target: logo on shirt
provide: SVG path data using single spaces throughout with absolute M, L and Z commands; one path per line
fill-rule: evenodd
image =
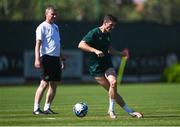
M 102 40 L 102 37 L 99 37 L 99 40 Z
M 108 36 L 107 40 L 110 41 L 110 37 Z
M 53 28 L 58 32 L 58 27 L 54 25 L 53 24 Z
M 58 33 L 58 28 L 56 27 L 55 28 L 55 29 Z
M 45 80 L 49 80 L 49 76 L 47 74 L 45 77 Z

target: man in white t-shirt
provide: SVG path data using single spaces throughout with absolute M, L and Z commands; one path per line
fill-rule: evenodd
M 51 110 L 50 106 L 56 94 L 57 82 L 61 80 L 61 70 L 63 67 L 63 58 L 61 52 L 61 39 L 59 33 L 59 29 L 57 25 L 54 22 L 56 18 L 56 9 L 51 5 L 50 5 L 46 8 L 45 13 L 46 20 L 43 22 L 37 27 L 36 32 L 36 36 L 35 55 L 35 61 L 34 66 L 39 69 L 41 69 L 41 79 L 40 84 L 36 91 L 34 101 L 34 109 L 33 114 L 37 115 L 40 114 L 55 114 L 55 112 Z M 43 94 L 48 86 L 47 94 L 46 92 L 46 98 L 44 107 L 44 111 L 43 112 L 40 108 L 40 104 Z

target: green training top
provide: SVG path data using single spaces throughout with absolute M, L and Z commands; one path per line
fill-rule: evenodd
M 111 55 L 108 53 L 108 49 L 110 45 L 111 39 L 110 33 L 102 33 L 102 31 L 97 27 L 88 32 L 83 38 L 84 41 L 90 46 L 97 49 L 102 51 L 103 52 L 105 56 L 103 57 L 96 57 L 98 56 L 94 53 L 88 53 L 88 65 L 89 71 L 92 76 L 104 76 L 105 72 L 108 68 L 113 67 L 111 59 Z

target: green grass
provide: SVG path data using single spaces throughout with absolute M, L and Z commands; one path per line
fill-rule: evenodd
M 0 87 L 0 126 L 39 126 L 43 125 L 50 126 L 86 126 L 90 125 L 103 126 L 121 126 L 125 125 L 130 126 L 149 126 L 147 125 L 156 126 L 170 126 L 180 125 L 180 85 L 176 84 L 145 84 L 147 85 L 138 84 L 124 85 L 118 86 L 118 92 L 122 95 L 129 106 L 136 110 L 144 113 L 144 118 L 140 119 L 130 117 L 127 113 L 116 105 L 116 110 L 118 118 L 114 120 L 109 119 L 106 114 L 108 106 L 108 97 L 106 92 L 100 86 L 96 85 L 85 84 L 77 85 L 63 84 L 58 86 L 57 94 L 52 107 L 55 111 L 60 113 L 55 115 L 40 115 L 36 116 L 32 114 L 33 106 L 34 94 L 37 86 L 23 85 L 15 86 L 11 86 L 7 87 L 3 86 Z M 83 118 L 79 118 L 74 115 L 72 111 L 72 108 L 75 103 L 81 101 L 88 103 L 89 109 L 87 116 Z M 44 97 L 43 99 L 42 105 L 44 102 Z

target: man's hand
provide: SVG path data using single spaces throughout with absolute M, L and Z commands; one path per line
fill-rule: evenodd
M 35 60 L 34 66 L 36 66 L 34 67 L 39 69 L 41 66 L 40 60 Z
M 98 57 L 104 57 L 104 53 L 102 51 L 98 50 L 96 50 L 95 53 Z
M 127 48 L 122 51 L 122 56 L 125 57 L 129 58 L 129 50 Z
M 65 67 L 64 61 L 61 61 L 61 69 L 64 69 Z

